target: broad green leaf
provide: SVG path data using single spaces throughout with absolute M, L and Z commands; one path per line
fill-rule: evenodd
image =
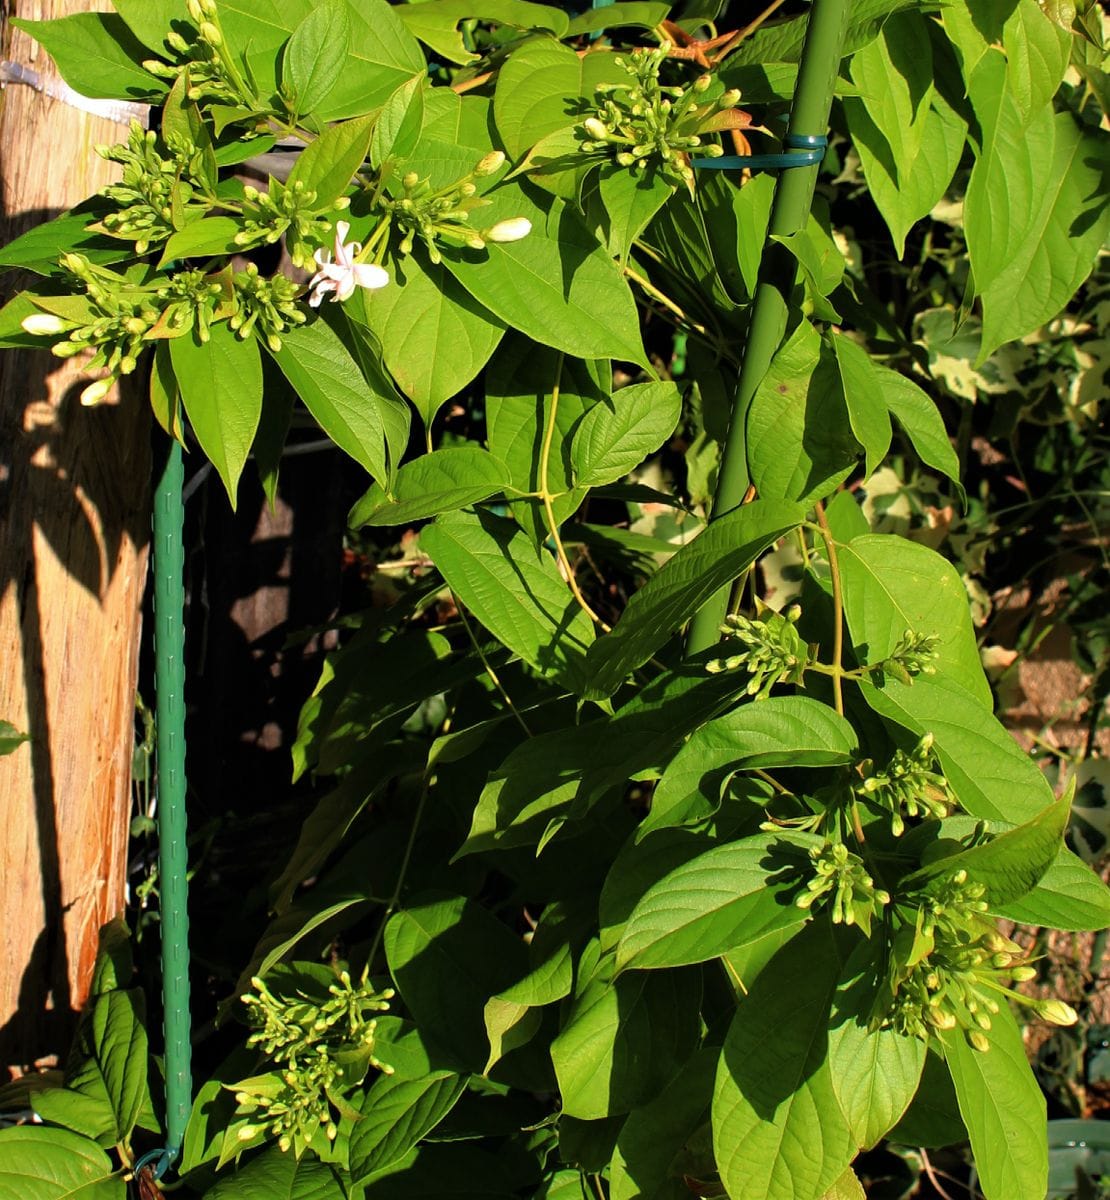
M 741 1001 L 727 1033 L 719 1065 L 712 1107 L 714 1151 L 722 1182 L 732 1200 L 818 1200 L 846 1169 L 856 1153 L 856 1141 L 837 1100 L 829 1067 L 827 1025 L 840 966 L 828 925 L 816 921 L 791 940 L 770 960 Z
M 394 915 L 386 927 L 384 945 L 390 969 L 403 1000 L 428 1042 L 433 1043 L 465 1068 L 479 1073 L 488 1059 L 489 1049 L 483 1011 L 488 998 L 501 992 L 528 969 L 525 944 L 481 906 L 464 898 L 428 893 Z
M 670 1084 L 652 1101 L 635 1109 L 621 1128 L 611 1166 L 610 1183 L 610 1200 L 687 1200 L 691 1192 L 684 1179 L 695 1160 L 689 1145 L 708 1119 L 718 1055 L 716 1048 L 700 1050 L 688 1061 Z
M 547 30 L 561 38 L 567 33 L 568 17 L 560 9 L 523 0 L 449 0 L 426 0 L 421 5 L 399 5 L 398 14 L 411 33 L 425 43 L 440 57 L 460 66 L 476 61 L 480 56 L 467 49 L 459 29 L 461 23 L 475 19 L 510 26 L 522 30 Z
M 992 909 L 996 915 L 1028 925 L 1046 926 L 1057 929 L 1078 931 L 1103 929 L 1110 926 L 1110 890 L 1093 870 L 1066 847 L 1061 847 L 1055 859 L 1032 891 L 1020 899 Z
M 311 113 L 325 100 L 342 75 L 349 48 L 351 31 L 350 7 L 346 0 L 320 0 L 297 25 L 282 51 L 282 80 L 285 92 L 290 96 L 295 113 Z
M 771 240 L 783 246 L 796 261 L 800 270 L 805 293 L 805 310 L 812 319 L 839 324 L 841 317 L 829 298 L 843 280 L 845 263 L 843 252 L 812 216 L 806 227 L 788 235 L 770 234 Z
M 538 38 L 526 42 L 509 57 L 498 73 L 493 110 L 498 133 L 507 152 L 514 161 L 548 133 L 580 122 L 584 117 L 583 107 L 592 109 L 596 84 L 628 81 L 628 76 L 613 60 L 613 54 L 588 53 L 581 57 L 568 47 L 549 39 Z
M 59 1126 L 89 1138 L 107 1148 L 114 1144 L 118 1128 L 117 1118 L 103 1088 L 80 1090 L 67 1086 L 46 1088 L 34 1093 L 31 1106 L 36 1116 L 49 1124 Z
M 20 732 L 10 721 L 0 720 L 0 758 L 9 755 L 16 751 L 20 745 L 30 740 L 30 735 Z
M 363 525 L 400 525 L 464 507 L 503 491 L 508 483 L 508 473 L 504 465 L 489 452 L 475 445 L 466 445 L 437 450 L 406 463 L 397 472 L 388 493 L 378 482 L 355 504 L 347 519 L 353 529 Z
M 481 1074 L 488 1075 L 493 1066 L 506 1055 L 528 1043 L 540 1028 L 543 1019 L 541 1009 L 498 997 L 491 997 L 486 1003 L 484 1010 L 485 1027 L 491 1051 Z
M 384 363 L 403 392 L 412 400 L 427 427 L 442 404 L 463 389 L 481 370 L 502 338 L 506 324 L 475 301 L 443 264 L 431 265 L 418 248 L 413 255 L 395 263 L 392 285 L 361 294 L 366 323 L 380 341 Z
M 602 167 L 598 176 L 598 196 L 606 214 L 607 248 L 622 264 L 626 263 L 634 241 L 675 190 L 674 186 L 655 170 L 635 171 L 616 164 Z
M 0 270 L 16 268 L 47 276 L 67 276 L 59 262 L 60 255 L 70 251 L 81 253 L 95 264 L 111 264 L 134 256 L 134 244 L 126 241 L 86 232 L 86 227 L 104 216 L 103 201 L 95 197 L 53 219 L 39 224 L 0 248 Z M 0 338 L 7 325 L 7 321 L 0 323 Z M 45 344 L 38 339 L 33 339 L 35 345 Z
M 972 625 L 966 589 L 956 568 L 936 552 L 923 545 L 895 535 L 871 534 L 856 538 L 838 550 L 846 620 L 861 663 L 876 663 L 889 656 L 905 632 L 937 637 L 935 669 L 960 686 L 990 711 L 992 696 L 981 665 Z
M 853 1169 L 849 1167 L 844 1172 L 822 1196 L 820 1200 L 866 1200 L 866 1193 L 861 1182 Z
M 236 504 L 238 482 L 256 433 L 262 411 L 262 370 L 258 344 L 253 338 L 242 340 L 223 322 L 211 326 L 207 342 L 200 342 L 195 332 L 170 340 L 170 355 L 184 408 L 199 445 L 218 472 L 224 484 L 233 508 Z
M 488 242 L 485 251 L 445 251 L 444 263 L 476 300 L 502 320 L 541 343 L 583 358 L 616 358 L 638 363 L 645 363 L 635 303 L 618 267 L 569 205 L 554 197 L 509 182 L 487 195 L 491 205 L 479 211 L 486 228 L 506 219 L 523 216 L 532 222 L 531 232 L 521 240 L 508 243 Z
M 691 542 L 683 546 L 631 599 L 611 633 L 594 644 L 586 660 L 590 673 L 588 698 L 606 698 L 616 690 L 628 672 L 645 662 L 709 597 L 744 571 L 766 548 L 803 520 L 804 512 L 799 505 L 771 500 L 757 500 L 717 519 Z
M 927 891 L 941 885 L 958 871 L 965 870 L 971 879 L 986 886 L 988 902 L 994 907 L 1007 905 L 1022 898 L 1032 891 L 1058 856 L 1068 822 L 1075 781 L 1068 792 L 1032 819 L 1003 833 L 984 843 L 929 863 L 903 880 L 904 886 Z
M 221 1174 L 214 1185 L 204 1193 L 206 1200 L 344 1200 L 347 1194 L 337 1169 L 331 1165 L 320 1161 L 310 1154 L 299 1159 L 292 1153 L 285 1153 L 272 1146 L 253 1159 L 244 1167 L 227 1176 Z
M 532 1007 L 554 1003 L 571 993 L 574 979 L 574 966 L 571 939 L 578 924 L 563 904 L 558 903 L 548 907 L 544 912 L 529 944 L 529 971 L 525 976 L 500 993 L 500 999 Z
M 78 12 L 55 20 L 37 21 L 13 18 L 11 24 L 29 34 L 48 52 L 65 82 L 85 97 L 158 102 L 167 90 L 166 82 L 146 72 L 141 61 L 149 56 L 122 19 L 114 13 Z
M 883 461 L 889 448 L 892 434 L 888 409 L 883 396 L 883 377 L 864 349 L 850 338 L 834 333 L 831 339 L 838 366 L 852 433 L 865 451 L 865 478 L 869 477 Z
M 916 1093 L 926 1058 L 926 1043 L 916 1038 L 903 1036 L 890 1029 L 872 1030 L 850 1017 L 829 1030 L 829 1067 L 834 1090 L 857 1143 L 864 1149 L 872 1148 L 902 1116 Z
M 98 995 L 82 1019 L 77 1044 L 82 1064 L 67 1081 L 67 1085 L 93 1098 L 107 1100 L 114 1122 L 113 1143 L 127 1142 L 149 1099 L 147 1084 L 148 1054 L 143 997 L 142 991 L 114 989 Z
M 911 686 L 887 678 L 880 689 L 868 684 L 860 685 L 866 701 L 876 712 L 920 736 L 930 731 L 934 736 L 934 748 L 946 777 L 964 809 L 974 817 L 1018 823 L 1036 817 L 1054 798 L 1048 783 L 1034 761 L 1025 754 L 989 710 L 956 683 L 940 674 L 917 677 Z
M 984 1053 L 972 1049 L 958 1030 L 940 1035 L 961 1113 L 967 1128 L 981 1188 L 987 1200 L 1044 1200 L 1048 1168 L 1046 1102 L 1029 1065 L 1020 1029 L 1006 1006 L 992 1017 L 992 1029 L 983 1033 L 991 1047 Z
M 941 472 L 958 485 L 959 477 L 959 464 L 957 456 L 948 438 L 944 423 L 933 400 L 916 384 L 904 376 L 884 366 L 878 366 L 884 400 L 888 409 L 902 428 L 922 462 Z
M 326 211 L 336 200 L 345 195 L 355 173 L 359 170 L 367 156 L 375 118 L 371 115 L 331 125 L 317 138 L 311 141 L 297 157 L 287 181 L 287 187 L 292 188 L 301 183 L 305 190 L 316 192 L 315 207 L 317 211 Z
M 362 1108 L 362 1118 L 354 1125 L 350 1140 L 350 1170 L 352 1181 L 357 1183 L 397 1162 L 440 1123 L 458 1101 L 466 1087 L 466 1078 L 449 1071 L 436 1071 L 422 1079 L 410 1080 L 384 1075 L 378 1077 L 367 1092 Z
M 1069 63 L 1072 38 L 1070 31 L 1054 21 L 1036 0 L 1017 0 L 1003 26 L 1002 43 L 1007 59 L 1007 89 L 1027 120 L 1049 103 L 1062 82 Z
M 584 416 L 575 433 L 571 453 L 577 483 L 582 486 L 600 486 L 622 478 L 662 445 L 673 433 L 681 415 L 681 393 L 671 381 L 629 385 L 614 392 L 611 398 L 596 405 Z
M 566 37 L 577 37 L 584 33 L 593 33 L 607 28 L 628 27 L 653 29 L 665 19 L 671 6 L 663 0 L 617 0 L 617 2 L 580 13 L 572 19 L 565 33 Z
M 787 343 L 777 352 L 752 401 L 747 420 L 749 472 L 761 498 L 810 502 L 828 494 L 855 466 L 860 450 L 852 431 L 835 357 L 828 349 L 823 352 L 820 336 L 808 321 L 803 321 Z
M 1054 317 L 1087 277 L 1110 228 L 1110 205 L 1106 205 L 1106 185 L 1099 165 L 1106 157 L 1107 136 L 1103 131 L 1080 128 L 1069 114 L 1043 107 L 1027 122 L 1004 83 L 1004 65 L 996 51 L 986 52 L 969 87 L 984 130 L 984 147 L 971 173 L 965 203 L 965 229 L 975 288 L 983 308 L 983 334 L 979 363 L 986 359 L 999 345 L 1034 330 Z
M 709 782 L 709 790 L 719 794 L 728 776 L 738 770 L 787 766 L 817 767 L 850 765 L 859 751 L 854 729 L 830 707 L 806 696 L 775 696 L 759 701 L 748 701 L 697 729 L 667 766 L 653 794 L 651 811 L 641 824 L 641 835 L 651 829 L 680 824 L 705 816 L 697 805 L 691 813 L 689 801 Z
M 890 1132 L 890 1140 L 898 1144 L 930 1148 L 943 1147 L 967 1140 L 967 1131 L 960 1114 L 950 1072 L 943 1058 L 939 1044 L 933 1040 L 928 1048 L 917 1092 L 903 1117 Z
M 522 532 L 511 522 L 485 513 L 479 515 L 457 514 L 441 520 L 421 533 L 421 544 L 448 583 L 477 618 L 498 640 L 542 673 L 553 675 L 577 691 L 581 686 L 584 653 L 593 639 L 593 625 L 577 604 L 559 573 L 554 560 L 545 550 L 536 551 Z
M 680 966 L 709 960 L 773 932 L 806 922 L 810 914 L 794 904 L 810 846 L 820 844 L 816 839 L 798 835 L 771 833 L 716 847 L 676 868 L 647 890 L 633 910 L 617 948 L 617 969 Z
M 651 1098 L 671 1077 L 697 1047 L 701 980 L 696 972 L 676 971 L 648 975 L 626 974 L 613 981 L 603 967 L 574 1002 L 560 1032 L 550 1047 L 565 1114 L 583 1120 L 595 1120 L 628 1111 Z
M 189 20 L 186 0 L 119 0 L 118 4 L 113 1 L 113 6 L 138 40 L 150 49 L 165 54 L 165 38 L 175 22 L 184 22 Z
M 418 76 L 405 82 L 393 94 L 375 120 L 370 146 L 370 161 L 380 168 L 392 158 L 403 158 L 416 148 L 423 123 L 427 82 L 426 77 Z
M 0 1129 L 0 1193 L 25 1200 L 126 1200 L 126 1185 L 121 1176 L 116 1174 L 107 1154 L 91 1140 L 67 1130 L 28 1125 Z
M 407 428 L 408 411 L 395 397 L 376 392 L 369 385 L 343 342 L 327 324 L 319 320 L 311 324 L 286 330 L 283 336 L 281 349 L 273 355 L 281 370 L 325 433 L 342 449 L 359 463 L 379 482 L 390 478 L 392 447 L 398 443 L 397 427 Z
M 177 259 L 239 253 L 239 248 L 233 240 L 242 227 L 240 221 L 233 217 L 219 216 L 194 221 L 172 234 L 165 244 L 159 266 L 164 267 Z
M 770 173 L 757 174 L 741 187 L 729 179 L 728 172 L 709 171 L 702 173 L 709 177 L 698 181 L 697 200 L 703 214 L 706 231 L 713 246 L 722 279 L 736 297 L 754 295 L 762 253 L 766 240 L 775 186 L 774 176 Z

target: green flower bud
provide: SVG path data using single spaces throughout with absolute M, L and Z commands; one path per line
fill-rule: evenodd
M 521 216 L 506 219 L 499 222 L 482 232 L 482 236 L 488 241 L 499 243 L 507 243 L 521 240 L 529 235 L 532 229 L 532 225 L 529 219 Z
M 589 117 L 583 123 L 583 127 L 586 133 L 592 138 L 598 141 L 607 142 L 611 132 L 608 128 L 601 120 L 596 117 Z
M 115 377 L 107 376 L 86 386 L 80 395 L 80 402 L 83 406 L 90 407 L 95 406 L 109 394 L 115 382 Z
M 506 160 L 505 154 L 497 149 L 486 154 L 478 163 L 474 170 L 474 176 L 485 177 L 493 174 L 503 166 Z
M 1063 1026 L 1074 1025 L 1078 1020 L 1078 1016 L 1075 1010 L 1068 1004 L 1058 999 L 1050 999 L 1037 1002 L 1034 1006 L 1034 1010 L 1046 1021 L 1052 1024 Z
M 202 39 L 210 45 L 214 47 L 220 46 L 223 41 L 222 35 L 218 27 L 209 21 L 202 21 L 199 27 L 199 33 Z
M 969 1045 L 975 1050 L 982 1053 L 988 1052 L 991 1048 L 990 1043 L 984 1034 L 977 1029 L 966 1032 L 966 1039 Z
M 55 335 L 64 331 L 68 328 L 68 323 L 53 314 L 41 312 L 29 315 L 22 320 L 21 326 L 26 333 L 36 336 L 48 336 Z

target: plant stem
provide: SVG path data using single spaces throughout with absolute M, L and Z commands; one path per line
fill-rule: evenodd
M 452 590 L 452 598 L 466 632 L 483 665 L 485 672 L 499 693 L 526 735 L 532 737 L 532 732 L 507 691 L 496 672 L 488 660 L 473 630 L 461 601 Z
M 843 606 L 842 587 L 835 541 L 829 527 L 823 503 L 818 500 L 815 510 L 829 560 L 833 597 L 833 658 L 831 675 L 833 683 L 834 702 L 837 713 L 844 716 L 842 680 L 844 674 L 842 665 L 843 653 Z
M 621 269 L 625 276 L 630 280 L 635 283 L 677 317 L 681 325 L 692 329 L 712 344 L 716 343 L 706 328 L 689 317 L 679 305 L 633 268 L 625 266 Z
M 745 432 L 748 410 L 757 389 L 765 375 L 785 331 L 789 302 L 797 274 L 797 265 L 784 245 L 770 241 L 770 235 L 788 236 L 805 227 L 820 164 L 810 166 L 784 170 L 778 180 L 740 372 L 710 520 L 715 520 L 739 506 L 749 485 Z M 791 135 L 813 135 L 826 131 L 848 15 L 848 0 L 813 0 L 789 125 Z M 727 587 L 712 596 L 694 617 L 687 641 L 687 653 L 696 654 L 712 645 L 728 604 Z

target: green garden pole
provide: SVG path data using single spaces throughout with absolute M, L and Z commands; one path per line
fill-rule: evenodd
M 783 170 L 777 183 L 746 342 L 710 519 L 717 519 L 739 506 L 749 486 L 746 453 L 746 419 L 752 399 L 784 336 L 789 300 L 797 274 L 797 262 L 784 246 L 770 240 L 770 235 L 789 236 L 804 228 L 808 220 L 819 164 Z M 841 57 L 850 0 L 813 0 L 790 119 L 787 144 L 798 145 L 825 134 Z M 693 619 L 687 641 L 688 654 L 704 650 L 719 640 L 718 628 L 726 614 L 730 589 L 726 587 L 710 598 Z
M 153 508 L 157 779 L 158 783 L 159 869 L 162 977 L 164 1012 L 166 1112 L 165 1146 L 153 1171 L 159 1179 L 179 1155 L 192 1103 L 189 993 L 184 695 L 183 471 L 181 446 L 171 439 L 165 466 L 156 486 Z

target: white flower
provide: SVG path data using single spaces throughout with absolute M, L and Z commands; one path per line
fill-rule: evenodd
M 481 235 L 485 240 L 497 243 L 506 243 L 520 240 L 528 236 L 532 228 L 530 220 L 524 217 L 515 217 L 500 221 L 490 228 L 482 231 Z
M 361 250 L 361 243 L 345 241 L 350 228 L 349 223 L 340 220 L 335 227 L 335 240 L 334 261 L 331 251 L 319 248 L 314 256 L 319 269 L 309 282 L 309 305 L 316 308 L 328 293 L 333 293 L 333 302 L 347 300 L 354 292 L 356 286 L 373 289 L 388 285 L 389 276 L 383 268 L 377 265 L 354 261 Z
M 67 323 L 55 315 L 41 312 L 36 312 L 24 318 L 21 323 L 23 330 L 29 334 L 37 336 L 44 336 L 55 335 L 64 331 L 68 328 Z

